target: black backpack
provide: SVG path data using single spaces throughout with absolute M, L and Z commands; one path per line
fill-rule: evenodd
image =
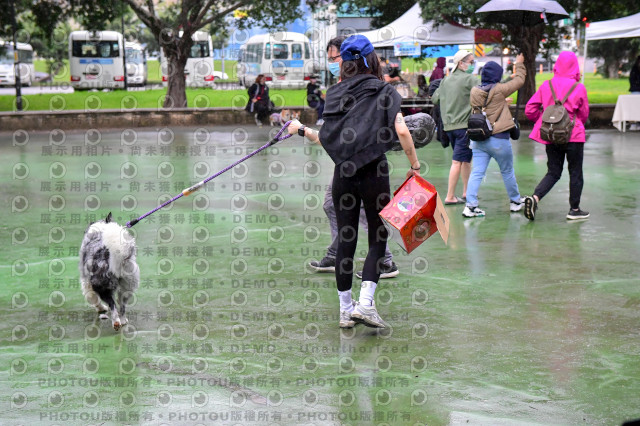
M 473 107 L 468 121 L 467 132 L 469 139 L 476 141 L 483 141 L 489 138 L 492 134 L 492 126 L 486 114 L 485 110 L 491 95 L 491 90 L 490 90 L 483 106 L 479 112 L 474 112 L 477 107 Z
M 564 104 L 578 83 L 574 83 L 563 99 L 559 101 L 550 80 L 549 85 L 555 103 L 545 108 L 543 112 L 540 130 L 540 135 L 541 139 L 554 144 L 564 145 L 569 142 L 575 123 L 575 117 L 572 119 Z

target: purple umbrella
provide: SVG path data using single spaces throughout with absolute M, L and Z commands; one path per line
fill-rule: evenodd
M 562 19 L 569 16 L 565 9 L 558 3 L 552 0 L 491 0 L 476 11 L 477 14 L 484 14 L 483 20 L 488 23 L 498 23 L 527 26 L 532 26 Z

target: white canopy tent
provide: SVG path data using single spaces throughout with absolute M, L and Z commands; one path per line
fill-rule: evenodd
M 626 17 L 603 21 L 590 23 L 586 30 L 584 48 L 584 55 L 585 61 L 587 56 L 587 48 L 589 40 L 598 40 L 618 38 L 640 37 L 640 12 Z M 582 81 L 584 84 L 584 73 L 583 71 Z
M 421 10 L 419 4 L 415 3 L 410 9 L 397 19 L 383 28 L 360 33 L 365 36 L 370 40 L 374 47 L 392 47 L 396 44 L 405 42 L 418 43 L 422 46 L 450 45 L 461 44 L 474 44 L 474 30 L 461 27 L 445 23 L 440 25 L 434 29 L 434 21 L 424 21 L 421 16 Z

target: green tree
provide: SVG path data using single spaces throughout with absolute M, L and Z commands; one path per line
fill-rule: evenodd
M 602 58 L 605 62 L 598 72 L 608 78 L 619 78 L 619 72 L 625 63 L 633 61 L 640 50 L 640 38 L 620 38 L 618 39 L 600 40 L 588 42 L 588 56 L 594 58 Z M 585 2 L 582 10 L 582 14 L 588 22 L 609 20 L 623 17 L 640 12 L 640 3 L 636 0 L 617 0 L 605 3 L 600 1 Z
M 259 26 L 269 28 L 278 28 L 301 16 L 298 0 L 275 0 L 264 2 L 241 0 L 234 1 L 222 0 L 185 0 L 178 4 L 166 4 L 167 2 L 147 0 L 118 0 L 126 3 L 159 41 L 168 63 L 168 88 L 164 106 L 187 107 L 184 70 L 193 42 L 191 38 L 196 31 L 207 28 L 211 34 L 226 31 L 225 16 L 237 10 L 245 10 L 247 15 L 238 22 L 239 27 Z M 98 0 L 102 3 L 114 3 L 104 0 Z
M 234 11 L 243 10 L 242 17 L 236 20 L 235 26 L 240 29 L 258 26 L 269 30 L 283 28 L 285 24 L 301 17 L 302 13 L 299 7 L 299 0 L 273 0 L 267 1 L 231 0 L 183 0 L 179 2 L 156 0 L 70 0 L 66 1 L 54 0 L 0 0 L 0 36 L 12 35 L 10 16 L 7 12 L 11 1 L 15 2 L 18 13 L 22 14 L 31 10 L 35 21 L 45 34 L 52 34 L 57 24 L 61 21 L 72 18 L 89 30 L 105 29 L 111 21 L 114 25 L 128 6 L 159 43 L 168 64 L 168 84 L 167 95 L 164 102 L 165 107 L 187 107 L 184 70 L 193 41 L 191 37 L 196 31 L 205 30 L 212 34 L 224 33 L 227 29 L 225 18 Z M 324 0 L 309 0 L 306 4 L 315 7 Z
M 535 78 L 536 73 L 535 64 L 535 59 L 540 49 L 541 42 L 545 39 L 552 45 L 556 44 L 562 30 L 553 25 L 546 25 L 542 22 L 534 26 L 523 26 L 518 22 L 512 22 L 504 24 L 488 24 L 483 21 L 483 16 L 474 12 L 487 2 L 486 0 L 419 0 L 423 16 L 429 16 L 439 23 L 450 21 L 468 25 L 472 27 L 492 28 L 501 30 L 503 35 L 503 46 L 516 49 L 525 55 L 525 66 L 527 70 L 527 77 L 524 85 L 519 94 L 520 102 L 526 102 L 532 96 L 536 89 Z M 561 0 L 560 3 L 566 8 L 570 9 L 575 6 L 575 0 Z

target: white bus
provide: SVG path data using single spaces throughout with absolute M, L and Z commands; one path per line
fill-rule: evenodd
M 143 47 L 139 43 L 133 42 L 125 42 L 126 50 L 126 58 L 127 80 L 128 85 L 139 85 L 144 86 L 147 81 L 147 73 L 148 75 L 146 53 Z
M 209 33 L 200 31 L 196 31 L 192 36 L 193 44 L 184 70 L 186 87 L 214 87 L 214 64 L 212 39 Z M 169 75 L 168 65 L 162 49 L 161 50 L 161 64 L 162 80 L 165 87 L 168 83 L 168 73 Z M 179 32 L 180 36 L 182 36 L 182 32 Z
M 304 34 L 293 32 L 278 32 L 253 36 L 241 48 L 237 66 L 237 73 L 240 84 L 247 87 L 254 83 L 258 74 L 264 74 L 266 78 L 266 84 L 275 88 L 304 88 L 308 83 L 309 78 L 314 72 L 314 64 L 312 59 L 309 40 Z
M 123 35 L 114 31 L 72 31 L 69 37 L 69 53 L 70 79 L 73 89 L 124 88 Z
M 12 42 L 0 40 L 0 85 L 15 85 L 14 46 Z M 17 43 L 18 57 L 20 64 L 19 72 L 20 76 L 21 84 L 29 87 L 35 79 L 35 70 L 33 62 L 33 49 L 30 44 L 22 43 Z

